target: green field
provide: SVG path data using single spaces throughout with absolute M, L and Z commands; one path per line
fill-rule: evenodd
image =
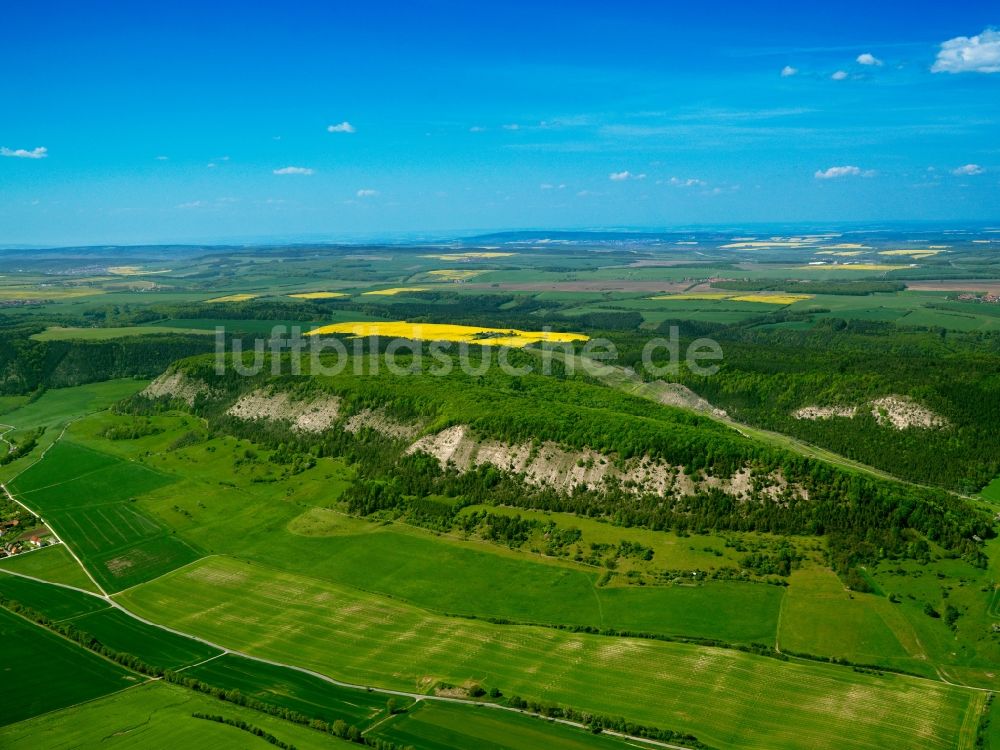
M 363 728 L 384 714 L 386 696 L 357 689 L 343 688 L 305 673 L 252 660 L 224 652 L 200 642 L 143 622 L 109 605 L 105 600 L 76 591 L 10 575 L 0 575 L 0 595 L 23 605 L 55 621 L 71 622 L 75 628 L 87 634 L 112 650 L 131 655 L 154 667 L 182 671 L 188 676 L 227 690 L 236 690 L 270 704 L 280 706 L 331 722 L 339 719 Z M 404 708 L 410 701 L 398 697 L 397 705 Z
M 7 570 L 54 582 L 68 585 L 98 593 L 93 583 L 63 544 L 56 544 L 28 553 L 0 560 L 0 569 Z
M 111 693 L 137 684 L 145 679 L 76 645 L 0 607 L 0 657 L 3 665 L 0 686 L 0 725 L 10 724 Z
M 5 435 L 6 439 L 16 440 L 27 431 L 39 428 L 45 428 L 37 449 L 30 454 L 0 468 L 0 481 L 8 482 L 32 464 L 43 449 L 57 440 L 63 428 L 73 420 L 90 413 L 105 410 L 113 404 L 141 390 L 146 384 L 146 380 L 120 379 L 73 387 L 47 390 L 35 399 L 29 399 L 24 403 L 3 413 L 2 423 L 16 428 Z
M 858 663 L 877 664 L 904 670 L 924 673 L 931 677 L 935 676 L 934 670 L 928 667 L 909 635 L 913 631 L 886 598 L 849 592 L 832 572 L 819 570 L 795 571 L 791 577 L 791 584 L 782 607 L 779 641 L 784 650 L 846 659 Z M 907 651 L 900 639 L 906 640 L 914 652 Z
M 110 327 L 92 328 L 70 327 L 61 327 L 55 326 L 33 336 L 33 340 L 44 341 L 78 340 L 91 341 L 102 341 L 144 335 L 171 334 L 208 334 L 212 332 L 186 328 L 163 326 L 134 326 L 115 328 Z
M 382 598 L 224 558 L 210 558 L 118 596 L 121 602 L 141 615 L 255 655 L 309 667 L 347 681 L 426 692 L 440 679 L 457 685 L 472 680 L 504 691 L 690 733 L 715 746 L 739 748 L 873 748 L 903 742 L 928 748 L 964 746 L 965 719 L 981 700 L 980 694 L 926 680 L 888 675 L 878 678 L 842 668 L 779 661 L 731 651 L 652 641 L 570 634 L 543 628 L 504 626 L 438 616 Z M 644 700 L 636 702 L 636 685 L 643 685 Z M 908 717 L 901 727 L 894 717 Z
M 64 540 L 73 547 L 98 581 L 108 590 L 115 591 L 154 577 L 197 558 L 199 554 L 189 545 L 171 535 L 168 530 L 133 504 L 137 497 L 173 482 L 174 478 L 130 461 L 62 440 L 47 452 L 44 459 L 22 473 L 10 485 L 10 490 L 51 524 Z
M 108 608 L 73 619 L 74 626 L 92 635 L 109 648 L 135 656 L 147 663 L 174 670 L 196 664 L 222 654 L 220 650 L 191 639 L 148 625 L 116 609 Z
M 458 750 L 468 748 L 480 750 L 520 750 L 528 748 L 544 748 L 554 750 L 612 750 L 647 746 L 633 740 L 626 740 L 604 735 L 591 734 L 584 730 L 550 722 L 546 720 L 488 708 L 468 708 L 449 704 L 425 701 L 410 711 L 398 715 L 381 725 L 367 736 L 390 741 L 402 746 L 418 747 L 422 750 Z
M 209 747 L 221 750 L 273 750 L 273 745 L 240 729 L 193 717 L 192 713 L 201 713 L 245 721 L 302 750 L 346 749 L 357 746 L 322 733 L 161 682 L 155 682 L 95 701 L 15 724 L 0 729 L 0 747 L 31 747 L 46 750 L 87 747 L 145 750 L 176 750 L 180 748 Z
M 363 729 L 385 715 L 387 695 L 350 688 L 343 688 L 300 671 L 272 665 L 231 654 L 227 654 L 202 665 L 183 670 L 185 675 L 225 689 L 234 689 L 269 704 L 281 706 L 308 716 L 322 719 L 331 723 L 339 719 Z M 398 696 L 395 701 L 400 708 L 406 707 L 411 701 Z
M 336 501 L 352 476 L 341 463 L 325 461 L 285 482 L 256 483 L 232 466 L 237 440 L 217 439 L 175 451 L 161 449 L 184 430 L 171 417 L 158 418 L 168 431 L 134 441 L 100 441 L 91 437 L 110 421 L 104 416 L 76 423 L 71 434 L 74 440 L 89 439 L 104 450 L 133 451 L 158 471 L 185 477 L 181 482 L 166 485 L 142 497 L 138 505 L 199 550 L 254 559 L 281 568 L 392 596 L 437 612 L 499 617 L 526 622 L 604 627 L 743 642 L 774 640 L 782 589 L 761 584 L 712 582 L 703 586 L 651 586 L 622 589 L 597 587 L 602 571 L 575 563 L 511 551 L 497 545 L 470 542 L 396 524 L 381 526 L 324 508 L 306 507 Z M 735 565 L 736 557 L 705 552 L 705 540 L 695 550 L 675 536 L 634 529 L 621 529 L 564 514 L 563 523 L 584 527 L 587 541 L 615 542 L 625 538 L 656 546 L 657 561 L 668 568 L 715 568 L 720 560 Z M 301 554 L 273 555 L 275 549 L 296 550 Z M 713 549 L 726 549 L 715 539 Z
M 102 598 L 60 586 L 56 586 L 23 577 L 0 572 L 0 594 L 44 615 L 53 620 L 63 620 L 108 608 L 110 605 Z

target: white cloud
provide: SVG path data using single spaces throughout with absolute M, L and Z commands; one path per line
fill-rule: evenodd
M 874 170 L 863 170 L 857 166 L 847 165 L 845 166 L 834 166 L 824 170 L 819 170 L 814 173 L 815 179 L 833 179 L 851 176 L 873 177 L 876 174 Z
M 513 131 L 517 131 L 521 129 L 521 125 L 517 123 L 509 123 L 502 126 L 505 130 Z
M 564 183 L 555 184 L 549 183 L 543 183 L 539 186 L 541 190 L 563 190 L 568 186 Z
M 831 79 L 836 81 L 840 81 L 845 80 L 848 76 L 847 72 L 842 70 L 838 70 L 832 74 Z
M 355 195 L 359 198 L 373 197 L 378 195 L 379 191 L 372 189 L 358 189 Z
M 646 174 L 642 173 L 638 174 L 634 174 L 627 170 L 619 172 L 614 172 L 609 175 L 609 179 L 613 181 L 642 180 L 646 179 Z
M 480 126 L 473 126 L 469 128 L 469 132 L 476 133 L 485 132 L 487 128 Z
M 205 201 L 196 200 L 180 204 L 176 207 L 179 209 L 192 209 L 204 207 L 208 205 Z
M 856 58 L 856 62 L 862 65 L 869 66 L 883 66 L 883 61 L 875 57 L 870 53 L 862 53 Z
M 273 170 L 274 175 L 310 175 L 314 174 L 314 170 L 310 168 L 291 166 L 285 167 Z
M 951 173 L 957 176 L 973 176 L 983 174 L 986 170 L 979 165 L 970 163 L 959 167 L 953 170 Z
M 707 183 L 700 179 L 693 178 L 683 179 L 675 177 L 671 177 L 667 182 L 672 186 L 687 187 L 702 187 L 707 185 Z
M 35 159 L 42 159 L 48 156 L 46 147 L 37 147 L 31 150 L 21 149 L 10 149 L 6 147 L 0 147 L 0 156 L 9 157 Z
M 161 161 L 165 161 L 169 159 L 169 157 L 164 155 L 159 155 L 155 157 L 155 159 Z
M 1000 73 L 1000 31 L 993 29 L 986 29 L 981 34 L 971 37 L 956 37 L 942 43 L 931 71 L 935 73 L 947 72 L 952 73 L 974 72 L 987 73 Z
M 328 126 L 327 131 L 331 133 L 341 133 L 352 134 L 356 132 L 356 128 L 348 121 L 344 121 L 338 124 Z
M 207 164 L 206 167 L 212 169 L 217 168 L 218 165 L 216 163 L 212 162 L 211 162 Z
M 781 77 L 790 77 L 794 76 L 798 74 L 798 69 L 793 67 L 787 64 L 780 72 Z

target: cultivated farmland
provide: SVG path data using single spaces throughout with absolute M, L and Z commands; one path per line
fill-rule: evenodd
M 135 498 L 172 482 L 173 478 L 138 464 L 68 442 L 60 442 L 52 447 L 41 461 L 25 471 L 10 484 L 10 490 L 27 505 L 43 516 L 89 566 L 92 574 L 107 589 L 115 591 L 148 579 L 197 558 L 198 554 L 191 546 L 170 535 L 169 531 L 135 506 Z
M 0 607 L 0 653 L 3 659 L 3 678 L 0 682 L 0 725 L 12 723 L 133 686 L 145 679 L 74 644 Z
M 642 640 L 569 634 L 542 628 L 507 626 L 444 618 L 380 598 L 224 558 L 211 558 L 120 595 L 120 601 L 141 614 L 253 654 L 313 668 L 348 681 L 418 691 L 428 691 L 439 681 L 461 684 L 475 681 L 529 697 L 557 702 L 584 710 L 620 714 L 632 720 L 691 733 L 713 745 L 737 748 L 878 748 L 893 742 L 946 749 L 958 745 L 968 716 L 982 705 L 982 695 L 938 683 L 909 677 L 860 675 L 844 668 L 785 662 L 724 650 Z M 639 704 L 634 700 L 636 685 L 642 685 L 648 697 Z M 745 700 L 747 694 L 761 695 L 759 703 Z
M 175 748 L 208 747 L 224 750 L 268 749 L 274 747 L 264 740 L 237 728 L 194 717 L 194 713 L 217 715 L 247 722 L 302 750 L 346 750 L 357 746 L 322 733 L 171 685 L 157 681 L 96 701 L 0 729 L 0 745 L 7 747 L 30 747 L 48 750 L 76 747 L 105 747 L 117 750 L 146 750 L 150 748 Z

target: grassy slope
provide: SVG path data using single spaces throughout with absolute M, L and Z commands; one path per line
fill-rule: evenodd
M 145 387 L 146 381 L 127 379 L 121 379 L 75 387 L 48 390 L 36 400 L 4 413 L 2 422 L 17 428 L 5 437 L 15 439 L 24 431 L 44 426 L 47 430 L 39 442 L 40 449 L 25 457 L 0 468 L 0 481 L 7 482 L 36 460 L 40 450 L 53 442 L 67 423 L 86 414 L 106 409 L 113 404 Z
M 0 724 L 7 724 L 85 701 L 135 685 L 145 679 L 5 610 L 0 608 L 0 655 L 3 665 L 3 678 L 0 682 Z
M 472 679 L 517 694 L 693 733 L 712 745 L 736 748 L 875 748 L 902 741 L 927 748 L 955 748 L 961 726 L 976 694 L 937 683 L 896 676 L 872 677 L 841 668 L 777 661 L 736 652 L 651 641 L 579 635 L 532 627 L 502 626 L 430 615 L 421 610 L 300 576 L 294 576 L 224 558 L 211 558 L 120 595 L 120 601 L 144 616 L 265 657 L 315 668 L 346 680 L 423 691 L 440 679 L 459 684 Z M 635 700 L 640 685 L 642 701 Z

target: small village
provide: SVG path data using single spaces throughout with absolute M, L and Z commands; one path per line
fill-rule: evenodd
M 988 292 L 984 294 L 966 292 L 957 295 L 956 299 L 959 301 L 980 303 L 987 304 L 1000 304 L 1000 294 Z
M 48 527 L 36 516 L 4 498 L 0 502 L 0 559 L 10 557 L 47 546 L 57 542 L 56 538 Z

